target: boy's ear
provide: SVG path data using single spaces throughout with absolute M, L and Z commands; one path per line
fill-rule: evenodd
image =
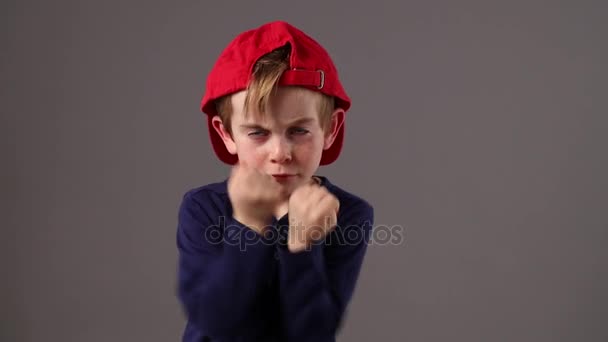
M 237 153 L 236 149 L 236 145 L 231 135 L 224 126 L 222 121 L 220 117 L 217 115 L 212 118 L 212 123 L 213 127 L 223 141 L 225 146 L 229 153 L 234 155 Z
M 341 108 L 336 108 L 331 116 L 331 120 L 328 131 L 325 134 L 324 144 L 323 149 L 326 150 L 330 148 L 335 140 L 338 133 L 343 124 L 344 124 L 345 114 L 344 110 Z

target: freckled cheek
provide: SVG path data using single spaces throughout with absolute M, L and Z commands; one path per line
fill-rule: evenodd
M 299 144 L 296 144 L 293 149 L 293 156 L 301 162 L 305 163 L 315 159 L 316 159 L 318 155 L 320 159 L 321 152 L 319 148 L 311 141 Z
M 239 160 L 243 160 L 247 163 L 252 166 L 259 166 L 263 164 L 266 153 L 265 148 L 259 144 L 251 141 L 247 141 L 245 138 L 241 140 L 237 141 L 237 151 L 239 158 Z

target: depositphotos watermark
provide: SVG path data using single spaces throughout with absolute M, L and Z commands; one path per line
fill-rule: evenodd
M 401 245 L 405 240 L 405 228 L 400 225 L 373 225 L 369 220 L 359 224 L 353 224 L 346 226 L 336 225 L 329 233 L 325 233 L 324 227 L 312 226 L 306 229 L 304 225 L 295 223 L 279 225 L 269 225 L 264 228 L 262 234 L 247 227 L 231 218 L 221 216 L 217 225 L 209 226 L 204 232 L 204 240 L 211 244 L 226 244 L 239 247 L 243 252 L 249 246 L 262 244 L 267 245 L 287 245 L 289 239 L 300 241 L 307 233 L 315 245 L 322 244 L 329 246 L 355 246 L 365 243 L 369 245 Z

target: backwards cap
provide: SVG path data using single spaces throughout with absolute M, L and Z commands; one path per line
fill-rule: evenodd
M 208 126 L 211 142 L 215 152 L 219 159 L 225 163 L 232 165 L 238 161 L 238 157 L 228 152 L 221 138 L 212 125 L 212 117 L 219 114 L 214 101 L 224 96 L 246 89 L 251 78 L 254 66 L 258 59 L 278 48 L 290 43 L 291 49 L 289 60 L 289 69 L 284 72 L 279 81 L 279 85 L 290 86 L 299 86 L 334 97 L 336 106 L 346 111 L 350 108 L 351 102 L 340 82 L 336 68 L 326 50 L 317 42 L 300 30 L 284 21 L 275 21 L 263 25 L 255 29 L 244 32 L 237 36 L 225 49 L 220 55 L 209 75 L 207 81 L 205 93 L 201 102 L 201 110 L 208 116 Z M 331 147 L 323 152 L 320 164 L 325 165 L 332 163 L 338 158 L 343 144 L 345 127 L 342 123 L 334 142 Z

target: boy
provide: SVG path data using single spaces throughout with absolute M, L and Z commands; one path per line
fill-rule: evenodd
M 373 224 L 373 208 L 364 200 L 339 188 L 324 177 L 314 175 L 319 165 L 330 164 L 338 158 L 343 143 L 345 112 L 350 108 L 350 100 L 341 85 L 333 62 L 323 47 L 298 29 L 285 22 L 277 21 L 240 34 L 224 50 L 209 75 L 201 109 L 207 116 L 212 145 L 219 159 L 233 167 L 228 180 L 192 189 L 185 194 L 179 210 L 177 244 L 179 252 L 178 295 L 189 319 L 183 335 L 183 341 L 333 341 L 355 287 Z

